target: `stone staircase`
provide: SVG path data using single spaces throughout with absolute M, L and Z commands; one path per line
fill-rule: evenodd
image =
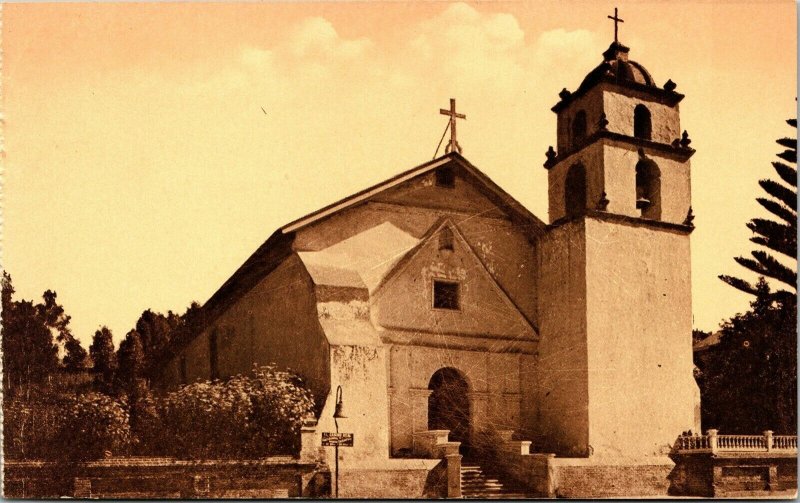
M 461 467 L 461 483 L 462 497 L 465 499 L 524 499 L 530 497 L 525 492 L 511 488 L 506 485 L 498 479 L 488 475 L 484 471 L 481 466 L 473 462 L 464 462 Z

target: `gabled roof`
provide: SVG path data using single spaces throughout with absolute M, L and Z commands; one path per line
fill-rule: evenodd
M 257 284 L 293 253 L 293 244 L 295 232 L 345 210 L 349 209 L 416 177 L 431 172 L 440 167 L 450 164 L 455 166 L 477 183 L 490 200 L 508 213 L 518 228 L 532 237 L 542 235 L 548 226 L 528 210 L 461 155 L 456 152 L 452 152 L 420 165 L 320 209 L 279 228 L 234 272 L 208 300 L 202 307 L 205 326 L 211 325 L 232 304 Z M 356 278 L 351 274 L 344 274 L 336 268 L 326 268 L 322 270 L 315 270 L 317 277 L 325 276 L 326 281 L 353 282 Z M 166 358 L 173 354 L 190 340 L 172 341 Z
M 529 224 L 535 234 L 541 234 L 546 227 L 545 223 L 534 215 L 460 154 L 452 152 L 399 174 L 378 184 L 374 185 L 298 219 L 280 228 L 281 233 L 288 234 L 325 219 L 335 214 L 364 202 L 375 196 L 416 177 L 431 172 L 440 167 L 453 163 L 474 179 L 493 202 L 510 213 L 513 218 L 523 221 Z

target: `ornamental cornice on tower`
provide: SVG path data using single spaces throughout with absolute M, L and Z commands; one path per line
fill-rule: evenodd
M 644 66 L 637 62 L 629 59 L 630 48 L 616 41 L 611 43 L 607 50 L 603 52 L 603 60 L 600 64 L 587 74 L 578 88 L 574 93 L 564 89 L 559 94 L 560 100 L 551 110 L 557 112 L 564 108 L 575 99 L 583 95 L 598 84 L 607 83 L 616 85 L 634 92 L 644 93 L 672 107 L 684 98 L 682 94 L 675 92 L 675 84 L 669 79 L 662 89 L 656 85 L 654 79 Z

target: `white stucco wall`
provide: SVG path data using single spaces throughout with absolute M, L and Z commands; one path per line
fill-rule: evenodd
M 638 457 L 663 454 L 681 432 L 690 429 L 697 431 L 695 409 L 699 402 L 699 392 L 693 377 L 691 337 L 692 326 L 689 235 L 664 230 L 590 219 L 586 221 L 586 269 L 588 382 L 590 427 L 589 441 L 595 456 Z
M 523 403 L 526 408 L 538 409 L 535 431 L 536 443 L 549 451 L 573 455 L 584 455 L 588 441 L 589 416 L 588 403 L 588 362 L 586 332 L 586 244 L 583 219 L 569 222 L 548 232 L 540 243 L 539 283 L 542 289 L 540 293 L 540 340 L 538 348 L 538 371 L 536 404 Z

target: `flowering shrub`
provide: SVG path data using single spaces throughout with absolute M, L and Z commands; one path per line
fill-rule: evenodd
M 129 414 L 125 403 L 102 393 L 90 392 L 68 400 L 64 409 L 64 430 L 60 436 L 64 441 L 63 449 L 69 459 L 92 459 L 102 457 L 106 451 L 116 454 L 125 453 L 131 441 L 131 434 L 129 422 Z
M 299 429 L 303 418 L 312 413 L 313 399 L 298 377 L 270 366 L 255 367 L 252 376 L 236 376 L 226 381 L 199 382 L 185 386 L 157 401 L 163 428 L 159 431 L 170 438 L 170 442 L 149 442 L 163 446 L 165 454 L 183 458 L 255 458 L 278 454 L 292 454 L 299 450 Z
M 144 393 L 131 398 L 132 403 L 96 392 L 73 396 L 49 395 L 4 403 L 5 455 L 10 458 L 57 460 L 81 460 L 101 458 L 108 451 L 115 455 L 135 454 L 172 456 L 185 459 L 256 458 L 279 454 L 293 454 L 299 451 L 301 421 L 313 412 L 313 397 L 298 377 L 270 366 L 255 367 L 251 375 L 234 377 L 226 381 L 204 381 L 185 386 L 160 398 Z
M 131 439 L 128 416 L 125 404 L 99 392 L 75 396 L 45 396 L 24 400 L 15 400 L 4 404 L 4 423 L 5 453 L 10 458 L 77 460 L 99 458 L 107 451 L 117 454 L 125 453 Z

